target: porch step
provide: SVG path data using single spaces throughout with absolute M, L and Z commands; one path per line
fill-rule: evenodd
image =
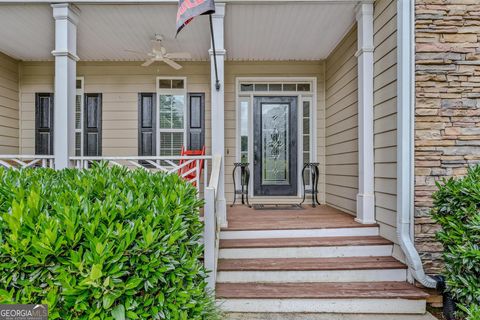
M 311 258 L 334 257 L 375 256 L 388 256 L 392 254 L 393 244 L 389 241 L 379 236 L 351 237 L 316 237 L 294 238 L 276 238 L 254 239 L 224 239 L 220 241 L 219 259 L 225 259 L 285 258 Z
M 388 256 L 382 257 L 352 257 L 330 258 L 283 258 L 271 259 L 267 258 L 261 259 L 219 259 L 217 273 L 217 283 L 237 283 L 260 282 L 270 283 L 295 282 L 369 282 L 392 281 L 406 281 L 406 266 L 392 257 Z
M 248 229 L 240 230 L 229 228 L 220 230 L 220 239 L 265 239 L 292 238 L 323 237 L 352 237 L 375 236 L 379 236 L 379 230 L 378 226 L 359 225 L 355 227 L 342 227 L 320 228 L 297 228 L 293 227 L 289 229 L 276 229 L 273 227 L 269 229 Z
M 224 314 L 224 320 L 436 320 L 438 319 L 428 312 L 425 314 L 365 314 L 367 313 L 360 314 L 358 313 L 352 314 L 324 313 L 305 313 L 301 312 L 289 313 L 269 313 L 263 312 L 259 313 L 243 312 L 238 313 L 236 312 L 228 312 Z
M 398 313 L 421 314 L 425 313 L 426 301 L 428 294 L 413 286 L 404 282 L 382 282 L 366 283 L 362 282 L 340 283 L 318 283 L 307 282 L 303 283 L 219 283 L 216 287 L 216 295 L 224 311 L 229 312 L 313 312 L 350 313 L 383 313 L 387 314 Z

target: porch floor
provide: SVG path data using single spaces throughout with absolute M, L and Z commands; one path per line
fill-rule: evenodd
M 313 208 L 311 205 L 303 205 L 303 210 L 256 210 L 244 205 L 236 205 L 233 207 L 227 206 L 228 230 L 269 230 L 302 229 L 344 228 L 350 228 L 376 226 L 376 224 L 367 225 L 356 222 L 353 216 L 339 210 L 326 205 L 320 205 Z

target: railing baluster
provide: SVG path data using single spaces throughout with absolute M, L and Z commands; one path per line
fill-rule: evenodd
M 204 181 L 204 186 L 203 190 L 205 194 L 206 187 L 208 186 L 208 160 L 205 160 L 204 163 L 204 173 L 203 177 Z
M 200 160 L 196 160 L 195 165 L 196 169 L 197 167 L 197 172 L 195 176 L 196 181 L 197 189 L 198 196 L 200 196 Z

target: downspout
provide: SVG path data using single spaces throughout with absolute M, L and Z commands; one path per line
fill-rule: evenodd
M 420 256 L 414 245 L 413 237 L 414 211 L 414 117 L 415 96 L 414 91 L 415 80 L 414 17 L 414 0 L 397 0 L 397 97 L 397 219 L 397 237 L 400 245 L 406 257 L 406 262 L 413 277 L 424 286 L 428 288 L 437 288 L 437 281 L 431 277 L 425 274 Z

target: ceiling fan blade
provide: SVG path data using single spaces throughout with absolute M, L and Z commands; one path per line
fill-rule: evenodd
M 164 58 L 163 61 L 170 66 L 175 69 L 178 70 L 182 68 L 183 67 L 174 61 L 170 59 L 166 58 Z
M 191 54 L 188 52 L 175 52 L 171 53 L 168 53 L 164 56 L 171 59 L 191 59 Z
M 145 67 L 149 66 L 155 62 L 157 60 L 153 59 L 149 59 L 145 61 L 141 66 Z
M 138 51 L 126 49 L 126 50 L 123 51 L 136 54 L 139 54 L 145 56 L 148 54 L 145 52 Z

